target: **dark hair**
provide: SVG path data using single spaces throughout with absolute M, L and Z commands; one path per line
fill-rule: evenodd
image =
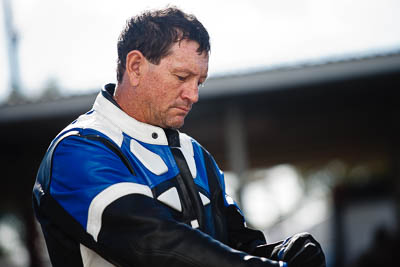
M 126 61 L 126 57 L 129 52 L 133 50 L 139 50 L 145 57 L 149 61 L 154 64 L 159 64 L 161 59 L 169 54 L 171 46 L 175 43 L 184 40 L 191 40 L 196 41 L 199 45 L 197 51 L 199 54 L 210 51 L 209 35 L 207 31 L 194 15 L 187 14 L 175 7 L 167 7 L 166 9 L 146 11 L 141 14 L 128 19 L 127 23 L 119 37 L 117 46 L 118 50 L 117 75 L 118 83 L 122 82 L 122 78 L 125 71 Z

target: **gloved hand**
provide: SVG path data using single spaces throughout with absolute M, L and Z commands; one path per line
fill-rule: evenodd
M 273 249 L 270 256 L 272 260 L 282 261 L 286 262 L 288 267 L 326 267 L 325 257 L 321 247 L 319 243 L 308 233 L 299 233 L 287 239 L 283 242 L 276 245 Z

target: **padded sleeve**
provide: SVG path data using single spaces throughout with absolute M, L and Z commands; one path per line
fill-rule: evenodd
M 206 163 L 209 169 L 208 172 L 208 176 L 209 182 L 214 192 L 218 186 L 221 188 L 220 192 L 223 196 L 224 201 L 223 205 L 218 205 L 218 208 L 222 210 L 218 213 L 225 215 L 226 226 L 228 230 L 228 245 L 233 248 L 243 251 L 252 255 L 256 255 L 256 250 L 258 246 L 267 244 L 263 233 L 261 231 L 249 228 L 247 225 L 243 214 L 236 202 L 231 197 L 226 194 L 224 176 L 223 172 L 219 168 L 212 156 L 206 151 L 204 153 Z M 214 180 L 211 179 L 217 180 L 217 184 Z

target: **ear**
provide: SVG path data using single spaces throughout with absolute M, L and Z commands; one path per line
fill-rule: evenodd
M 145 64 L 147 63 L 145 58 L 141 52 L 137 50 L 132 50 L 127 54 L 126 61 L 126 73 L 128 76 L 129 81 L 132 87 L 133 86 L 138 86 L 138 85 L 143 74 Z

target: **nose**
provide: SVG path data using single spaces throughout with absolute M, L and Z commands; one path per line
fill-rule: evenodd
M 197 82 L 196 84 L 193 83 L 184 88 L 182 92 L 182 98 L 185 99 L 189 100 L 191 104 L 197 103 L 199 98 L 198 91 L 198 86 Z

